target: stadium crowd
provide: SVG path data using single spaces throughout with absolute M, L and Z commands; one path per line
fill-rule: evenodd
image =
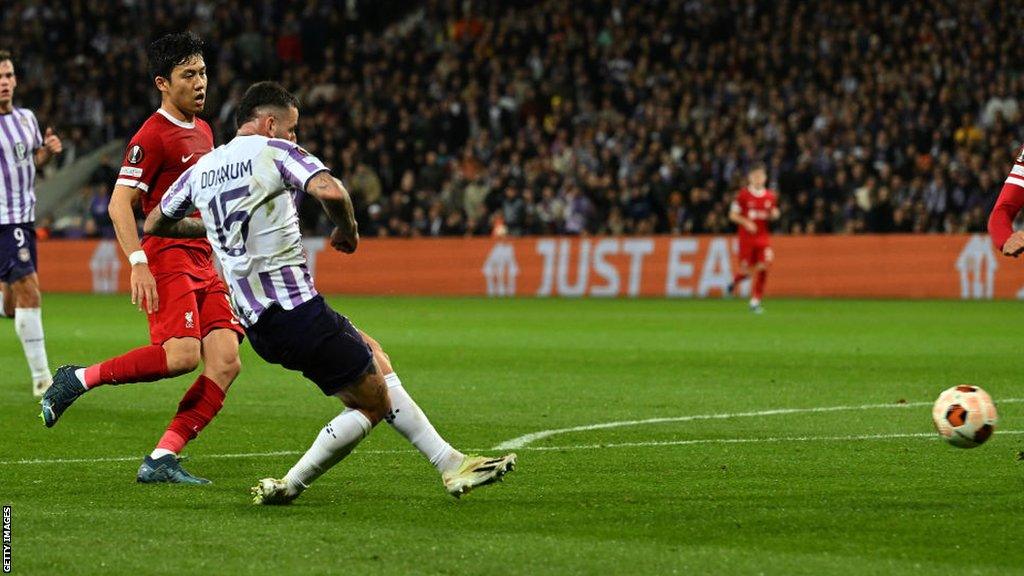
M 66 161 L 109 139 L 130 135 L 157 104 L 145 67 L 144 44 L 158 33 L 189 27 L 205 39 L 210 72 L 207 114 L 221 143 L 231 137 L 233 107 L 249 81 L 274 77 L 301 96 L 300 142 L 335 168 L 355 197 L 363 236 L 700 233 L 729 231 L 728 206 L 748 167 L 763 161 L 781 200 L 782 216 L 776 230 L 786 233 L 980 232 L 1023 136 L 1019 126 L 1022 82 L 1015 56 L 1023 17 L 1007 0 L 913 2 L 862 1 L 562 0 L 500 2 L 268 0 L 14 1 L 6 3 L 0 31 L 19 53 L 19 101 L 66 134 Z M 81 196 L 79 233 L 104 234 L 101 209 L 110 174 L 102 174 Z M 314 202 L 300 198 L 300 216 L 306 231 L 325 233 L 327 222 Z

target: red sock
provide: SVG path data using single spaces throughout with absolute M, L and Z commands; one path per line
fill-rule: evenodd
M 212 380 L 204 375 L 200 375 L 181 400 L 177 412 L 157 445 L 157 449 L 165 449 L 179 454 L 186 444 L 197 436 L 209 423 L 216 415 L 222 407 L 225 395 L 219 386 Z
M 757 273 L 752 292 L 752 298 L 760 301 L 763 297 L 764 290 L 767 278 L 767 270 L 762 270 L 757 272 Z
M 104 384 L 118 384 L 155 381 L 168 376 L 166 353 L 162 346 L 152 345 L 135 349 L 122 355 L 88 367 L 85 371 L 85 388 L 90 388 Z
M 732 283 L 734 286 L 738 286 L 740 282 L 744 281 L 748 278 L 748 274 L 738 273 L 734 275 Z

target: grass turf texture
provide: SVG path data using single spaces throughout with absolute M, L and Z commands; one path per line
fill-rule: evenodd
M 0 502 L 13 505 L 13 573 L 108 574 L 118 573 L 443 574 L 769 573 L 774 574 L 1023 574 L 1024 463 L 1015 460 L 1024 437 L 1000 432 L 984 447 L 964 452 L 929 438 L 573 449 L 580 445 L 724 438 L 930 433 L 929 407 L 665 423 L 568 433 L 535 442 L 566 450 L 519 450 L 520 468 L 503 483 L 456 501 L 445 494 L 432 467 L 385 424 L 289 508 L 251 506 L 247 490 L 259 476 L 284 474 L 297 455 L 225 458 L 216 455 L 304 450 L 339 407 L 299 376 L 266 364 L 243 346 L 244 368 L 217 420 L 187 449 L 189 470 L 215 480 L 211 487 L 141 486 L 133 482 L 139 459 L 152 448 L 192 378 L 100 389 L 81 398 L 51 431 L 41 426 L 12 324 L 4 320 L 0 340 Z M 615 421 L 782 408 L 929 401 L 953 383 L 976 382 L 998 399 L 1024 396 L 1020 376 L 1020 303 L 770 301 L 765 316 L 752 316 L 741 301 L 523 301 L 349 298 L 332 303 L 384 344 L 409 390 L 447 438 L 459 447 L 482 448 L 537 430 Z M 145 342 L 145 320 L 121 297 L 47 295 L 44 314 L 51 364 L 95 361 Z M 1024 404 L 1000 404 L 1002 430 L 1024 430 Z M 13 464 L 18 459 L 131 457 L 127 460 L 62 464 Z

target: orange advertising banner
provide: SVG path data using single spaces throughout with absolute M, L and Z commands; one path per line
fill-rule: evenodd
M 317 288 L 325 294 L 559 297 L 720 297 L 730 281 L 736 265 L 736 242 L 731 236 L 686 237 L 475 239 L 364 239 L 353 256 L 333 252 L 322 237 L 304 241 Z M 984 235 L 787 236 L 773 239 L 775 258 L 767 288 L 767 296 L 820 297 L 1005 299 L 1024 298 L 1024 261 L 1001 257 Z M 45 291 L 110 293 L 127 291 L 129 269 L 114 241 L 51 241 L 39 243 L 40 275 Z

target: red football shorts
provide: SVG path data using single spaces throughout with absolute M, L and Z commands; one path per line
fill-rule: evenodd
M 228 329 L 237 333 L 240 340 L 244 335 L 244 331 L 234 314 L 229 301 L 227 287 L 217 275 L 207 279 L 196 279 L 188 274 L 178 274 L 162 274 L 156 277 L 159 300 L 159 309 L 148 317 L 152 344 L 159 345 L 172 338 L 194 337 L 200 340 L 215 329 Z
M 773 252 L 771 247 L 767 245 L 741 241 L 739 245 L 739 261 L 748 267 L 754 266 L 758 264 L 770 264 L 773 260 Z

